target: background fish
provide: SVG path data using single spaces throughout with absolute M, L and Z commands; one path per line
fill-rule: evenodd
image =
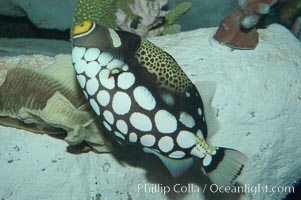
M 194 85 L 176 62 L 170 55 L 147 40 L 129 32 L 119 31 L 103 27 L 90 21 L 85 21 L 82 25 L 75 26 L 73 30 L 73 39 L 72 60 L 76 73 L 77 79 L 89 103 L 108 133 L 121 144 L 134 144 L 142 147 L 145 152 L 154 154 L 160 158 L 174 177 L 182 175 L 193 163 L 193 157 L 200 159 L 202 163 L 202 167 L 213 182 L 222 185 L 232 185 L 241 173 L 247 161 L 246 156 L 235 150 L 226 148 L 209 146 L 206 142 L 207 135 L 217 131 L 218 126 L 211 107 L 211 103 L 215 90 L 215 85 L 205 82 L 199 84 L 200 94 Z

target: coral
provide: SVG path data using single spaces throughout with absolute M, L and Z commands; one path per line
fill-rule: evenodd
M 79 0 L 75 13 L 74 22 L 75 25 L 82 23 L 85 20 L 89 20 L 94 21 L 104 26 L 112 28 L 119 28 L 119 29 L 135 33 L 141 36 L 147 36 L 145 37 L 174 33 L 180 31 L 180 26 L 174 22 L 191 8 L 191 2 L 184 2 L 180 4 L 175 8 L 170 11 L 162 9 L 167 5 L 168 0 L 94 0 Z
M 162 35 L 173 34 L 179 32 L 180 32 L 181 28 L 182 27 L 178 24 L 171 24 L 173 25 L 166 26 L 162 33 Z
M 172 25 L 173 24 L 184 14 L 189 10 L 190 10 L 192 6 L 191 2 L 183 2 L 181 3 L 175 8 L 169 12 L 166 16 L 166 22 L 168 25 Z
M 253 49 L 257 46 L 258 42 L 258 34 L 255 26 L 258 22 L 261 16 L 268 13 L 270 9 L 278 0 L 239 0 L 240 9 L 233 12 L 222 21 L 214 37 L 218 41 L 230 47 L 238 49 Z
M 159 0 L 151 1 L 135 0 L 134 4 L 129 5 L 132 11 L 137 18 L 132 19 L 123 12 L 120 8 L 116 14 L 117 20 L 117 25 L 120 29 L 135 33 L 139 35 L 149 37 L 159 35 L 170 34 L 175 33 L 180 31 L 180 26 L 174 23 L 175 21 L 188 11 L 191 7 L 191 2 L 184 2 L 178 5 L 177 7 L 170 11 L 166 11 L 162 9 L 167 5 L 168 0 Z
M 114 0 L 105 0 L 97 2 L 98 1 L 92 0 L 79 0 L 76 8 L 73 21 L 74 25 L 77 25 L 82 23 L 83 21 L 88 20 L 94 21 L 103 25 L 106 26 L 110 27 L 113 23 L 114 22 L 114 18 L 110 17 L 111 16 L 106 14 L 112 12 L 112 7 L 108 6 Z
M 167 4 L 167 0 L 144 1 L 139 0 L 135 0 L 135 3 L 130 5 L 129 6 L 132 11 L 137 18 L 132 19 L 122 10 L 120 8 L 116 14 L 117 22 L 117 27 L 123 30 L 135 33 L 142 36 L 152 36 L 159 35 L 164 29 L 164 27 L 160 25 L 164 24 L 164 19 L 167 13 L 161 9 Z
M 180 25 L 174 23 L 181 17 L 181 16 L 191 9 L 192 5 L 190 2 L 182 2 L 175 8 L 169 12 L 166 16 L 166 25 L 164 30 L 162 33 L 162 35 L 171 34 L 175 33 L 180 32 L 181 27 L 180 26 Z
M 114 28 L 116 27 L 115 18 L 115 13 L 117 12 L 117 8 L 121 8 L 127 11 L 127 12 L 130 16 L 129 11 L 131 10 L 127 9 L 128 2 L 129 3 L 130 3 L 134 0 L 124 0 L 120 1 L 114 0 L 79 0 L 76 8 L 74 17 L 73 21 L 75 25 L 80 24 L 85 20 L 89 20 L 94 21 L 102 25 L 107 27 Z

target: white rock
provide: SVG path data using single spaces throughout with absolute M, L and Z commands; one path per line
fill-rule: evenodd
M 249 157 L 249 164 L 239 180 L 242 185 L 246 184 L 254 189 L 259 184 L 270 189 L 274 186 L 292 186 L 301 176 L 301 147 L 300 143 L 301 115 L 301 43 L 293 37 L 289 31 L 278 25 L 273 25 L 265 30 L 260 30 L 260 43 L 255 50 L 245 51 L 236 50 L 232 51 L 228 48 L 220 45 L 211 39 L 215 28 L 197 30 L 153 39 L 154 42 L 174 56 L 184 70 L 193 81 L 203 80 L 216 82 L 218 87 L 212 104 L 217 110 L 221 127 L 220 131 L 210 138 L 209 144 L 233 148 L 241 151 Z M 232 194 L 214 194 L 209 191 L 211 184 L 206 176 L 202 175 L 198 167 L 194 167 L 183 177 L 179 179 L 173 179 L 161 162 L 150 155 L 128 152 L 123 149 L 117 153 L 115 157 L 110 154 L 101 154 L 89 153 L 78 155 L 67 154 L 65 142 L 43 135 L 36 135 L 22 130 L 0 127 L 0 197 L 6 199 L 44 199 L 51 194 L 51 199 L 109 199 L 170 199 L 180 195 L 185 199 L 281 199 L 285 196 L 285 192 L 260 192 L 254 195 L 248 192 L 239 196 Z M 188 183 L 193 183 L 196 188 L 200 188 L 199 192 L 190 191 L 184 194 L 170 193 L 163 195 L 163 188 L 157 190 L 153 184 L 159 184 L 173 188 L 176 183 L 186 187 Z M 146 184 L 147 188 L 138 192 L 138 184 Z M 127 163 L 123 165 L 120 160 Z
M 11 56 L 24 55 L 41 54 L 49 56 L 54 56 L 58 54 L 65 54 L 70 53 L 70 42 L 65 41 L 61 40 L 47 39 L 16 39 L 0 38 L 0 56 Z

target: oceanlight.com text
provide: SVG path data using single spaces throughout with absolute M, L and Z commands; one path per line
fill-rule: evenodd
M 246 184 L 238 186 L 226 186 L 226 187 L 215 185 L 217 184 L 211 184 L 209 187 L 209 191 L 213 193 L 237 193 L 235 194 L 244 193 L 248 193 L 254 195 L 255 195 L 259 193 L 294 193 L 294 187 L 292 186 L 274 186 L 268 187 L 270 186 L 266 185 L 259 184 L 255 186 L 253 185 Z
M 252 195 L 255 195 L 259 193 L 294 193 L 294 187 L 292 186 L 270 186 L 261 184 L 253 185 L 248 184 L 231 186 L 219 186 L 216 184 L 205 184 L 203 188 L 197 185 L 193 184 L 181 185 L 183 184 L 176 184 L 172 186 L 169 186 L 161 184 L 138 184 L 137 187 L 137 191 L 140 193 L 162 193 L 165 195 L 171 192 L 178 193 L 197 193 L 201 192 L 203 193 L 207 192 L 214 193 L 230 193 L 237 194 L 248 193 Z

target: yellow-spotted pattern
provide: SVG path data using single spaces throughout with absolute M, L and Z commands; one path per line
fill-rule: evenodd
M 184 94 L 192 85 L 190 80 L 180 67 L 176 61 L 166 52 L 154 45 L 146 39 L 141 39 L 141 47 L 137 51 L 136 57 L 141 65 L 141 66 L 146 67 L 149 72 L 155 74 L 157 78 L 157 83 L 160 87 L 164 87 L 174 93 L 179 94 Z

